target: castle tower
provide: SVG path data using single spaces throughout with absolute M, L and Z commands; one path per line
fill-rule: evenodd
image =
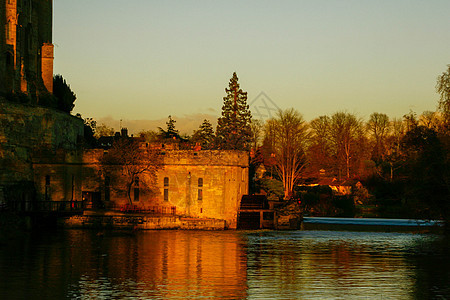
M 23 92 L 32 95 L 38 95 L 47 92 L 53 92 L 53 55 L 52 32 L 52 0 L 2 0 L 0 3 L 0 24 L 5 27 L 0 31 L 0 93 L 12 93 Z

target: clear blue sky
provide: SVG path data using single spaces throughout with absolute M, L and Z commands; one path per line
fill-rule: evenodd
M 418 113 L 428 110 L 435 110 L 438 99 L 435 89 L 436 78 L 450 63 L 450 0 L 410 1 L 320 1 L 224 1 L 80 0 L 72 1 L 54 1 L 54 16 L 55 72 L 64 76 L 78 97 L 74 112 L 79 112 L 85 117 L 100 118 L 110 116 L 116 119 L 160 119 L 169 116 L 184 116 L 198 114 L 220 115 L 224 91 L 233 72 L 237 72 L 243 90 L 247 91 L 249 103 L 262 91 L 280 108 L 294 107 L 302 113 L 306 120 L 344 110 L 366 118 L 373 112 L 387 113 L 390 117 L 399 117 L 413 110 Z

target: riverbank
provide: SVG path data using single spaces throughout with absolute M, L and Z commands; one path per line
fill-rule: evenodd
M 189 230 L 224 230 L 228 228 L 225 220 L 201 218 L 190 218 L 181 216 L 169 215 L 132 214 L 115 212 L 87 211 L 82 215 L 65 218 L 58 220 L 58 227 L 67 228 L 111 229 L 121 229 L 144 230 L 172 229 Z

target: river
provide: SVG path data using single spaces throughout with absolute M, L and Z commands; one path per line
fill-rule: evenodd
M 0 244 L 0 299 L 240 299 L 450 299 L 450 260 L 448 256 L 448 242 L 438 235 L 429 234 L 331 231 L 147 231 L 130 232 L 126 231 L 57 230 L 43 233 L 31 233 Z

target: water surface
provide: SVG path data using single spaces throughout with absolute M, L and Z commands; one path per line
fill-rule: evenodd
M 138 232 L 116 231 L 68 230 L 26 235 L 0 245 L 0 299 L 220 299 L 446 299 L 450 298 L 450 265 L 445 241 L 440 236 L 430 234 L 318 231 L 221 231 L 217 232 L 199 231 L 142 231 Z

